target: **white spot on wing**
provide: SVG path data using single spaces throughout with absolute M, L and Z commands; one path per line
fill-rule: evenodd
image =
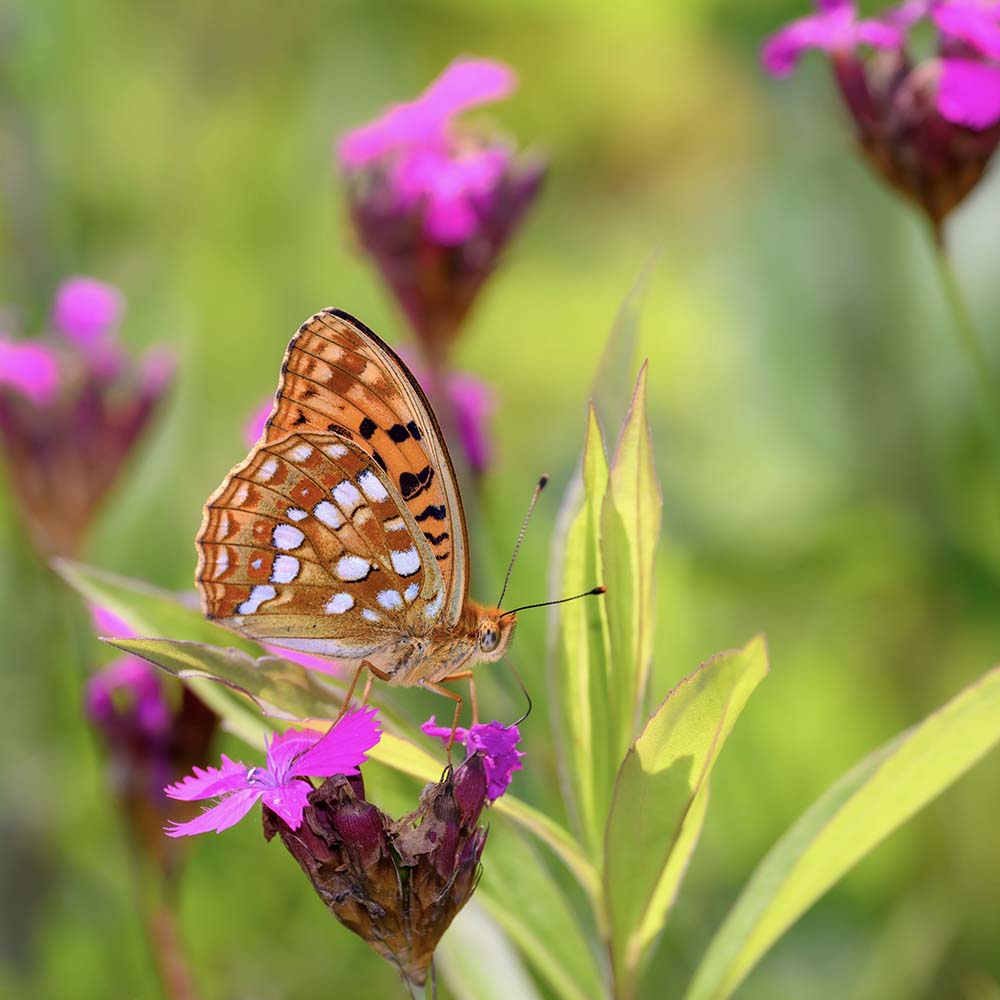
M 220 518 L 219 525 L 219 534 L 221 538 L 225 538 L 229 534 L 230 526 L 230 519 L 228 511 L 223 511 Z
M 279 555 L 275 559 L 272 569 L 271 578 L 271 582 L 280 583 L 288 583 L 295 580 L 300 570 L 300 565 L 299 560 L 292 556 L 288 555 Z
M 254 569 L 259 569 L 262 564 L 262 558 L 258 557 L 251 562 L 251 567 Z
M 387 531 L 401 531 L 406 530 L 406 524 L 402 516 L 395 517 L 386 519 L 383 523 L 384 529 Z
M 340 558 L 336 565 L 336 573 L 339 578 L 346 581 L 355 581 L 365 579 L 370 571 L 370 564 L 368 560 L 354 555 L 345 555 Z
M 443 601 L 443 590 L 439 590 L 431 602 L 425 607 L 425 614 L 427 618 L 432 619 L 436 618 L 440 611 Z
M 404 592 L 404 596 L 407 603 L 412 603 L 418 595 L 419 591 L 419 585 L 414 582 L 409 585 Z
M 352 609 L 355 603 L 353 596 L 345 592 L 340 592 L 335 594 L 327 603 L 324 610 L 328 614 L 342 614 Z
M 412 575 L 420 569 L 420 560 L 415 546 L 403 551 L 392 550 L 390 554 L 393 567 L 398 575 L 402 577 L 407 577 Z
M 347 480 L 340 483 L 332 489 L 332 493 L 336 501 L 346 512 L 350 513 L 363 501 L 360 493 L 355 485 Z
M 313 513 L 317 519 L 327 526 L 332 529 L 337 529 L 346 522 L 339 508 L 329 501 L 323 500 L 316 504 L 313 509 Z
M 326 445 L 322 448 L 323 452 L 329 457 L 336 460 L 342 458 L 347 454 L 348 450 L 346 447 L 340 444 L 335 443 Z
M 216 558 L 214 564 L 213 579 L 217 579 L 223 575 L 229 567 L 230 562 L 228 549 L 224 547 L 220 547 L 217 552 Z
M 272 533 L 272 540 L 275 547 L 281 550 L 290 550 L 298 548 L 303 542 L 305 537 L 303 532 L 299 529 L 291 525 L 279 524 L 274 529 Z
M 256 613 L 262 603 L 272 599 L 276 596 L 276 591 L 274 587 L 269 585 L 258 585 L 254 586 L 248 599 L 241 603 L 237 609 L 238 615 L 247 615 Z
M 362 617 L 366 620 L 372 622 L 377 622 L 381 619 L 379 615 L 371 609 L 366 608 L 362 610 Z
M 304 462 L 310 458 L 314 451 L 313 447 L 304 443 L 299 443 L 289 450 L 288 454 L 292 461 L 300 463 Z
M 242 481 L 233 496 L 231 502 L 238 507 L 241 507 L 247 500 L 249 493 L 249 485 L 244 481 Z
M 403 606 L 403 601 L 402 597 L 398 591 L 391 589 L 381 590 L 377 595 L 377 600 L 380 605 L 387 610 L 392 610 L 397 609 Z
M 308 515 L 306 511 L 298 508 L 288 508 L 287 515 L 290 519 L 297 522 L 305 519 Z
M 269 456 L 260 466 L 258 470 L 258 478 L 263 482 L 267 482 L 271 480 L 277 472 L 278 466 L 278 462 L 273 456 Z
M 358 477 L 358 482 L 365 495 L 368 499 L 376 502 L 380 502 L 388 499 L 389 494 L 375 474 L 370 470 L 366 470 Z

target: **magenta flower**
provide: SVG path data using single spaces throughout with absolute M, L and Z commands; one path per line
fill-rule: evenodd
M 87 683 L 85 704 L 87 716 L 91 722 L 104 728 L 120 724 L 124 716 L 128 717 L 130 727 L 148 741 L 161 740 L 169 731 L 171 720 L 171 712 L 155 668 L 136 656 L 126 656 L 115 661 L 91 678 Z
M 263 435 L 266 424 L 274 407 L 274 396 L 269 396 L 264 402 L 252 412 L 245 422 L 243 437 L 246 445 L 251 448 Z
M 432 365 L 440 365 L 486 277 L 492 272 L 501 251 L 534 198 L 545 170 L 542 161 L 519 158 L 510 142 L 485 130 L 474 131 L 457 117 L 463 112 L 510 95 L 517 83 L 508 66 L 488 60 L 457 59 L 417 100 L 391 107 L 379 120 L 348 133 L 338 144 L 337 158 L 347 181 L 352 216 L 361 242 L 373 256 L 412 324 Z
M 12 387 L 33 403 L 39 405 L 46 404 L 53 396 L 58 384 L 58 365 L 55 355 L 45 344 L 11 341 L 0 336 L 0 384 Z
M 794 70 L 802 54 L 809 49 L 819 49 L 828 53 L 851 52 L 860 45 L 868 45 L 875 48 L 900 49 L 904 41 L 903 33 L 895 25 L 875 20 L 859 20 L 855 6 L 850 0 L 820 0 L 818 12 L 792 22 L 769 39 L 763 47 L 762 60 L 769 72 L 778 77 L 787 76 Z
M 52 313 L 53 333 L 37 341 L 12 341 L 0 338 L 0 443 L 11 471 L 10 482 L 36 546 L 46 555 L 75 555 L 93 518 L 131 451 L 148 424 L 172 378 L 174 363 L 163 350 L 154 350 L 136 364 L 131 363 L 116 336 L 116 325 L 122 316 L 123 298 L 114 287 L 86 278 L 72 278 L 60 287 Z
M 218 802 L 192 821 L 170 824 L 164 831 L 171 837 L 193 835 L 211 831 L 219 832 L 232 826 L 245 816 L 259 799 L 293 830 L 298 830 L 313 787 L 308 778 L 359 774 L 358 766 L 368 757 L 365 752 L 378 743 L 381 736 L 374 709 L 364 708 L 347 713 L 323 735 L 315 732 L 292 730 L 272 738 L 266 749 L 266 766 L 248 767 L 223 755 L 221 768 L 194 768 L 194 774 L 164 789 L 171 798 L 188 801 L 218 798 Z
M 58 290 L 52 313 L 52 324 L 54 329 L 85 348 L 92 347 L 119 326 L 124 312 L 124 300 L 120 291 L 112 285 L 82 276 L 76 276 L 65 281 Z
M 487 782 L 487 798 L 491 803 L 503 795 L 511 783 L 513 772 L 524 768 L 520 759 L 526 755 L 516 749 L 521 737 L 517 725 L 506 727 L 496 721 L 483 724 L 475 724 L 469 729 L 455 728 L 455 741 L 465 746 L 470 755 L 482 755 Z M 436 719 L 433 715 L 420 728 L 429 736 L 440 738 L 446 745 L 451 735 L 451 728 L 436 725 Z
M 875 20 L 858 19 L 854 4 L 845 0 L 825 0 L 814 14 L 793 22 L 766 42 L 761 53 L 765 68 L 775 76 L 788 76 L 805 50 L 819 49 L 828 53 L 842 98 L 853 119 L 862 153 L 885 181 L 925 211 L 939 240 L 942 236 L 944 219 L 977 185 L 1000 138 L 1000 5 L 994 0 L 908 0 Z M 908 50 L 908 32 L 920 21 L 931 21 L 939 35 L 939 53 L 913 63 Z

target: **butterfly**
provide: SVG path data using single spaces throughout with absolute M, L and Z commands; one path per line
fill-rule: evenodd
M 440 683 L 470 677 L 473 665 L 502 658 L 515 631 L 516 615 L 468 599 L 469 547 L 459 486 L 442 432 L 423 390 L 399 356 L 370 329 L 345 312 L 330 308 L 313 315 L 294 335 L 285 354 L 275 404 L 259 441 L 207 500 L 197 542 L 196 580 L 206 617 L 252 638 L 284 648 L 333 657 L 356 668 L 354 683 L 363 669 L 393 685 L 427 687 L 456 701 L 456 721 L 462 700 Z

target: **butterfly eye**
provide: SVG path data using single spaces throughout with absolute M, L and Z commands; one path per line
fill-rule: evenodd
M 487 623 L 480 629 L 479 642 L 480 648 L 485 652 L 491 652 L 496 649 L 499 642 L 499 632 L 495 625 L 491 623 Z

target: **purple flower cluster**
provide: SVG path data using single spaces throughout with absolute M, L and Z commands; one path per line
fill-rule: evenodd
M 470 109 L 507 97 L 516 88 L 515 76 L 508 66 L 490 60 L 456 59 L 416 100 L 391 106 L 382 117 L 343 136 L 337 146 L 337 160 L 346 179 L 351 213 L 360 241 L 375 261 L 408 317 L 432 368 L 440 368 L 485 279 L 492 273 L 500 253 L 534 199 L 546 168 L 542 160 L 518 156 L 512 144 L 492 131 L 471 128 L 458 117 Z
M 804 51 L 816 48 L 829 54 L 841 95 L 855 123 L 861 148 L 876 171 L 891 185 L 924 209 L 939 236 L 944 219 L 978 183 L 1000 138 L 1000 0 L 907 0 L 876 18 L 860 18 L 852 0 L 818 0 L 815 13 L 792 22 L 766 41 L 761 56 L 766 69 L 778 78 L 792 73 Z M 938 51 L 927 59 L 912 61 L 908 37 L 918 22 L 928 22 L 937 30 Z
M 456 728 L 453 740 L 465 746 L 470 756 L 478 755 L 482 758 L 487 782 L 487 799 L 491 803 L 504 794 L 510 785 L 514 771 L 522 769 L 521 759 L 526 754 L 516 749 L 521 737 L 517 725 L 506 727 L 496 721 L 483 724 L 474 724 L 470 729 Z M 436 718 L 433 716 L 420 727 L 427 735 L 440 738 L 446 745 L 451 738 L 451 728 L 436 725 Z
M 123 295 L 114 287 L 87 277 L 69 278 L 58 290 L 52 310 L 49 333 L 33 341 L 14 339 L 9 331 L 0 331 L 0 439 L 10 471 L 9 479 L 37 547 L 47 555 L 75 554 L 92 519 L 134 445 L 149 422 L 172 377 L 174 363 L 163 351 L 153 350 L 137 364 L 130 361 L 116 335 L 124 310 Z

